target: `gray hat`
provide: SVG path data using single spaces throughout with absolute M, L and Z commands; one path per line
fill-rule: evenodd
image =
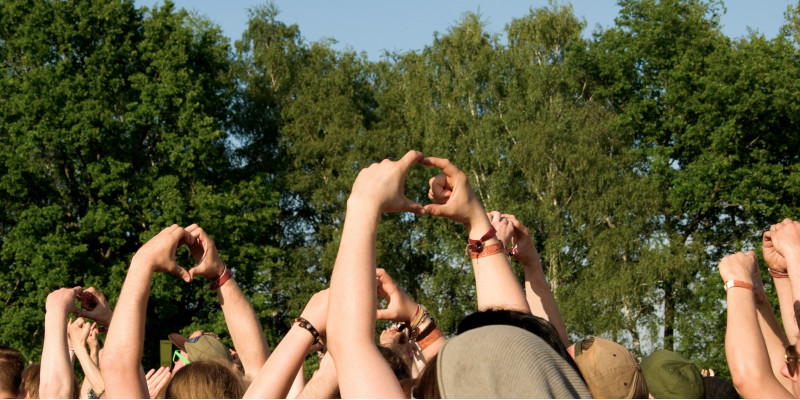
M 591 398 L 590 392 L 578 373 L 541 338 L 523 329 L 507 325 L 490 325 L 468 331 L 448 340 L 439 351 L 436 363 L 439 390 L 442 398 Z

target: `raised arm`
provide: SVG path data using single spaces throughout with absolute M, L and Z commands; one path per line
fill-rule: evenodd
M 90 287 L 82 292 L 78 297 L 81 304 L 81 309 L 78 313 L 79 317 L 92 319 L 95 322 L 104 327 L 108 328 L 113 316 L 113 312 L 107 301 L 105 296 L 93 287 Z
M 326 323 L 328 303 L 328 289 L 319 292 L 312 296 L 301 315 L 301 321 L 293 324 L 290 330 L 283 338 L 265 364 L 261 369 L 245 393 L 244 398 L 286 398 L 297 374 L 312 346 L 318 344 L 326 334 Z M 304 321 L 308 322 L 309 326 Z
M 77 308 L 74 303 L 77 297 L 82 291 L 80 287 L 73 288 L 62 288 L 52 292 L 48 296 L 46 301 L 45 330 L 44 345 L 42 351 L 39 394 L 41 398 L 54 398 L 65 399 L 72 398 L 74 389 L 73 382 L 73 366 L 68 351 L 67 337 L 66 333 L 68 324 L 67 319 L 70 313 L 77 313 Z
M 179 245 L 192 242 L 194 238 L 178 225 L 172 225 L 159 233 L 142 246 L 133 257 L 128 273 L 124 282 L 108 332 L 100 367 L 103 379 L 106 384 L 106 397 L 111 398 L 148 398 L 149 394 L 141 365 L 143 350 L 146 309 L 151 286 L 151 279 L 154 272 L 167 272 L 177 275 L 188 283 L 191 279 L 187 271 L 177 265 L 175 261 L 176 250 Z
M 338 398 L 339 392 L 335 366 L 332 358 L 330 354 L 327 354 L 321 359 L 319 368 L 296 398 L 301 399 L 329 399 Z
M 360 171 L 354 183 L 347 205 L 347 211 L 340 244 L 332 275 L 328 313 L 328 351 L 334 359 L 342 398 L 364 397 L 381 398 L 385 397 L 398 398 L 403 397 L 403 391 L 392 371 L 381 355 L 374 342 L 374 334 L 376 319 L 375 246 L 379 219 L 383 212 L 404 212 L 424 213 L 424 208 L 404 196 L 405 175 L 412 165 L 422 161 L 422 153 L 411 151 L 397 162 L 385 160 Z
M 496 246 L 502 246 L 501 242 L 491 232 L 493 228 L 483 207 L 475 195 L 468 181 L 465 173 L 461 171 L 447 159 L 431 157 L 425 159 L 424 164 L 441 169 L 443 173 L 431 179 L 429 197 L 435 202 L 425 206 L 426 213 L 436 216 L 441 216 L 463 224 L 471 241 L 481 240 L 479 248 L 472 248 L 486 251 L 471 251 L 472 263 L 475 276 L 478 306 L 479 310 L 494 309 L 504 309 L 531 312 L 522 289 L 514 274 L 505 252 L 497 250 Z
M 757 268 L 755 253 L 751 251 L 746 254 L 739 253 L 726 257 L 720 262 L 719 269 L 720 274 L 727 287 L 727 325 L 725 343 L 726 355 L 734 385 L 743 398 L 785 398 L 793 396 L 781 384 L 773 374 L 767 349 L 759 326 L 753 289 L 753 270 Z
M 562 343 L 567 347 L 571 346 L 568 340 L 564 323 L 556 302 L 542 269 L 539 255 L 536 249 L 529 229 L 513 215 L 500 213 L 495 210 L 487 214 L 498 233 L 498 237 L 508 249 L 513 249 L 512 257 L 523 265 L 525 278 L 525 297 L 533 315 L 540 317 L 550 322 L 556 330 Z
M 221 259 L 213 241 L 207 233 L 199 225 L 194 224 L 186 228 L 187 232 L 195 238 L 194 243 L 188 247 L 198 265 L 188 271 L 191 277 L 202 276 L 212 282 L 212 289 L 216 290 L 226 322 L 228 329 L 247 376 L 251 378 L 256 376 L 269 357 L 269 349 L 260 323 L 250 302 L 246 299 L 232 275 L 226 278 L 230 272 Z M 223 278 L 225 281 L 219 284 Z
M 80 364 L 85 376 L 85 380 L 88 381 L 89 385 L 98 396 L 103 394 L 104 390 L 104 385 L 100 371 L 98 366 L 92 358 L 86 347 L 89 336 L 94 328 L 93 325 L 85 321 L 81 318 L 77 318 L 69 327 L 70 333 L 69 337 L 76 356 Z M 85 394 L 82 387 L 81 392 L 81 397 Z
M 762 238 L 762 250 L 764 258 L 769 268 L 770 274 L 773 278 L 774 284 L 778 298 L 786 336 L 789 343 L 795 343 L 800 337 L 800 329 L 798 326 L 797 315 L 792 287 L 788 272 L 788 267 L 786 258 L 777 251 L 772 241 L 772 231 L 764 231 Z

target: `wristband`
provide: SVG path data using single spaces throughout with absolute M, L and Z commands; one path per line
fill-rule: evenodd
M 426 327 L 425 329 L 417 333 L 412 339 L 416 341 L 419 341 L 424 339 L 437 327 L 433 318 L 430 318 L 430 322 Z
M 207 287 L 208 290 L 214 290 L 220 287 L 232 277 L 232 272 L 225 264 L 222 274 L 214 281 L 210 283 Z
M 775 279 L 788 278 L 788 272 L 784 271 L 777 270 L 772 268 L 768 268 L 769 272 L 771 276 Z
M 467 248 L 470 252 L 476 251 L 477 252 L 481 252 L 484 247 L 484 243 L 494 237 L 496 233 L 494 226 L 491 226 L 488 232 L 479 239 L 478 240 L 468 239 L 468 243 Z
M 471 259 L 475 259 L 490 256 L 498 253 L 505 252 L 506 250 L 503 243 L 499 242 L 491 245 L 486 246 L 480 251 L 476 251 L 470 250 L 470 255 Z
M 314 338 L 313 344 L 318 344 L 322 341 L 319 333 L 313 326 L 309 321 L 302 317 L 298 317 L 293 321 L 299 326 L 304 329 L 311 333 Z
M 417 340 L 417 344 L 421 350 L 424 350 L 439 339 L 443 337 L 443 333 L 439 327 L 435 327 L 431 332 L 421 339 Z
M 725 283 L 725 287 L 726 293 L 730 288 L 734 287 L 738 287 L 752 290 L 753 286 L 749 283 L 743 281 L 737 280 L 730 280 Z

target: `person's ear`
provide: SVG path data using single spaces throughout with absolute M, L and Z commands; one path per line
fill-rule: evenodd
M 783 376 L 787 378 L 796 383 L 797 383 L 798 377 L 797 379 L 797 375 L 800 375 L 800 374 L 795 374 L 795 376 L 792 376 L 789 371 L 788 367 L 785 363 L 781 368 L 781 372 Z

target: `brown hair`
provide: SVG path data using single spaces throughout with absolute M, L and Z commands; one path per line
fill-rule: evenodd
M 40 364 L 36 363 L 30 365 L 23 370 L 21 376 L 20 395 L 30 399 L 39 399 Z
M 193 362 L 179 369 L 169 383 L 166 389 L 166 398 L 220 398 L 239 399 L 243 397 L 245 391 L 242 377 L 235 373 L 230 363 L 206 360 Z
M 432 357 L 427 363 L 421 374 L 417 377 L 416 384 L 411 391 L 411 397 L 423 399 L 437 399 L 441 398 L 438 382 L 437 360 L 438 354 Z
M 411 378 L 411 367 L 406 357 L 396 345 L 389 346 L 379 345 L 378 348 L 381 354 L 391 368 L 399 382 L 405 379 Z
M 22 354 L 17 350 L 0 344 L 0 391 L 17 395 L 19 387 L 21 383 L 21 377 L 24 366 L 24 360 Z

